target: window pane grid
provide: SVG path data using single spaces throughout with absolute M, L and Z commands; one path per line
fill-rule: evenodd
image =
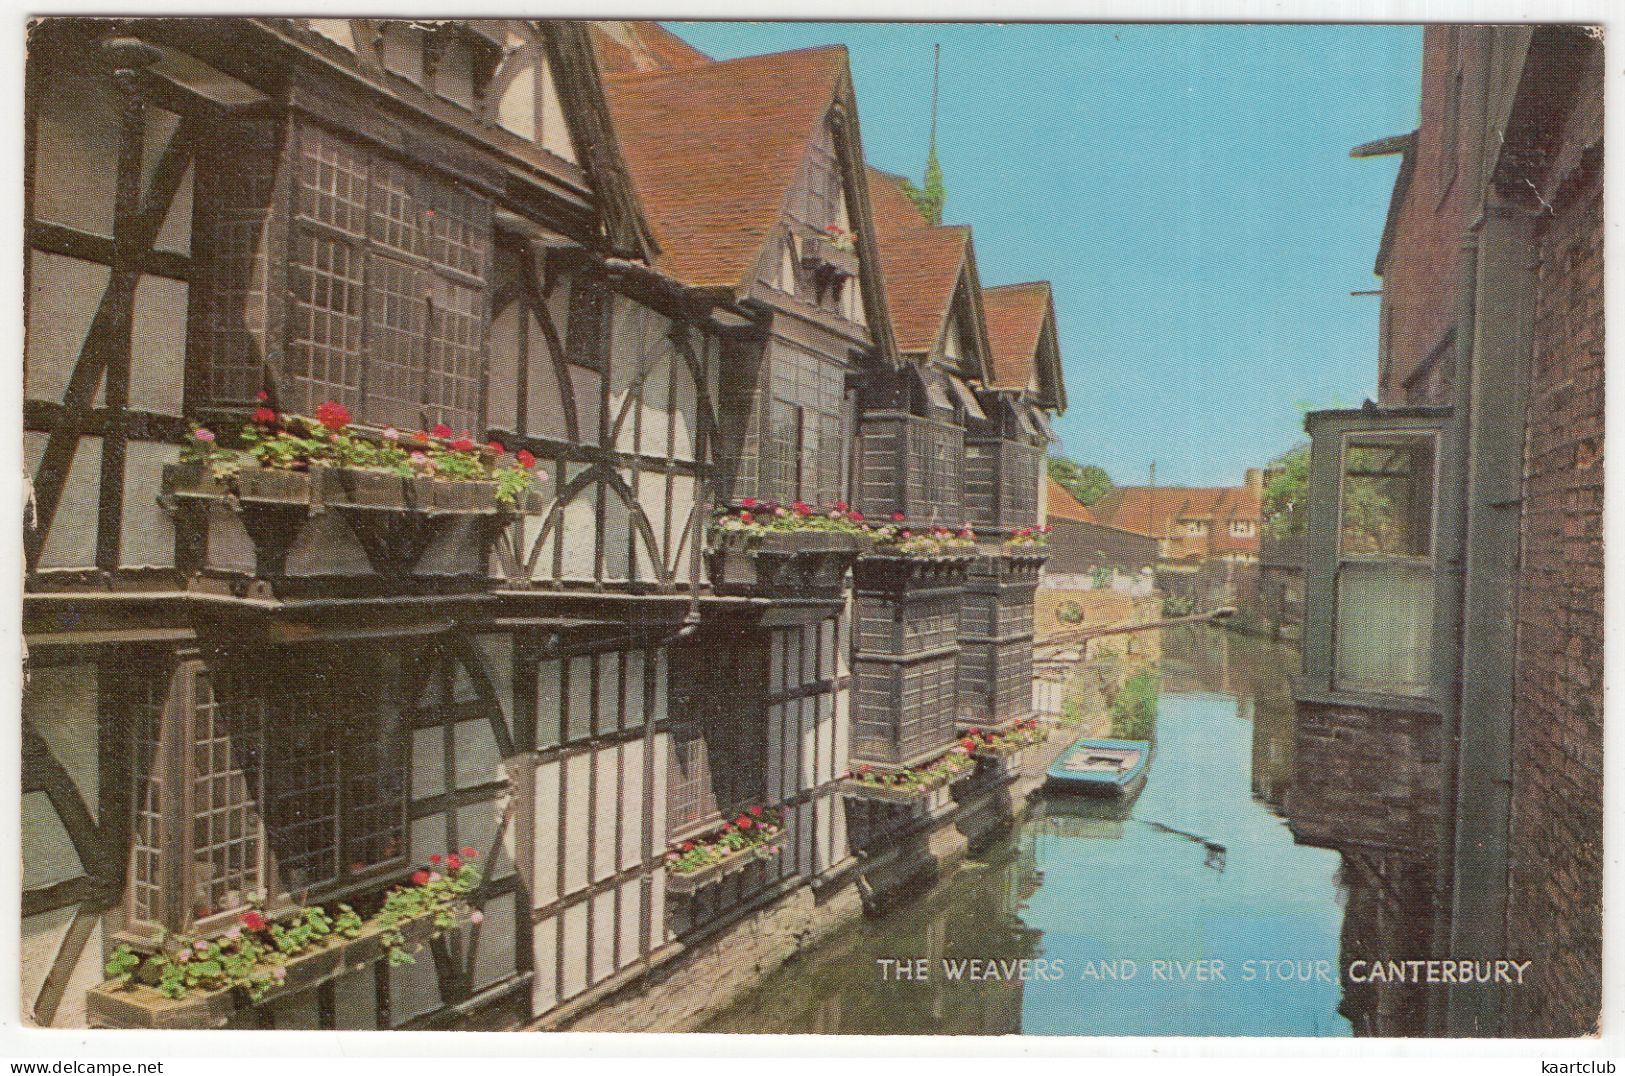
M 344 242 L 306 232 L 297 235 L 290 269 L 292 297 L 289 367 L 296 390 L 292 406 L 308 412 L 325 399 L 336 399 L 350 407 L 359 407 L 363 357 L 362 325 L 363 257 Z
M 411 427 L 419 424 L 424 396 L 424 370 L 421 356 L 429 309 L 426 293 L 427 272 L 392 258 L 376 255 L 371 259 L 368 304 L 369 334 L 366 391 L 368 418 L 377 423 Z
M 132 868 L 130 878 L 130 906 L 132 919 L 138 922 L 156 923 L 161 921 L 162 907 L 163 792 L 166 778 L 162 761 L 162 718 L 168 683 L 167 677 L 137 680 L 129 685 L 128 708 L 133 720 L 132 741 L 134 764 L 131 768 L 132 810 Z
M 263 782 L 265 723 L 263 701 L 239 690 L 232 674 L 223 670 L 212 675 L 206 671 L 196 676 L 193 727 L 192 818 L 193 822 L 192 873 L 193 915 L 201 917 L 239 906 L 262 888 L 262 850 L 258 808 Z

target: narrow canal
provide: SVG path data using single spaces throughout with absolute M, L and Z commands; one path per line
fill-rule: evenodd
M 1276 806 L 1290 777 L 1292 705 L 1286 678 L 1298 664 L 1294 649 L 1201 625 L 1166 632 L 1154 761 L 1142 790 L 1128 803 L 1046 797 L 1014 833 L 983 850 L 934 891 L 882 918 L 860 922 L 782 967 L 704 1029 L 717 1032 L 886 1034 L 1229 1035 L 1322 1036 L 1351 1034 L 1339 1010 L 1337 966 L 1342 915 L 1335 853 L 1295 845 Z M 881 961 L 926 959 L 926 979 L 901 980 Z M 1028 979 L 971 976 L 1012 969 L 1026 958 Z

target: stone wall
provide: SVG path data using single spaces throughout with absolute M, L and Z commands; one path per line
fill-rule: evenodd
M 1519 579 L 1508 944 L 1514 958 L 1534 958 L 1534 987 L 1509 992 L 1506 1034 L 1579 1035 L 1596 1027 L 1601 997 L 1603 658 L 1603 248 L 1601 163 L 1578 168 L 1563 186 L 1541 240 L 1525 440 L 1522 557 Z M 1602 79 L 1597 75 L 1595 106 L 1600 111 Z
M 1299 700 L 1295 744 L 1295 775 L 1287 806 L 1294 836 L 1302 843 L 1343 851 L 1352 846 L 1409 854 L 1427 859 L 1435 858 L 1440 835 L 1441 759 L 1441 718 L 1434 713 L 1318 703 Z

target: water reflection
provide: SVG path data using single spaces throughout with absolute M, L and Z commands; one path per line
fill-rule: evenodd
M 1350 1024 L 1339 1014 L 1338 951 L 1342 922 L 1335 853 L 1295 845 L 1277 809 L 1290 780 L 1292 707 L 1287 680 L 1297 657 L 1291 648 L 1204 627 L 1168 633 L 1154 758 L 1147 782 L 1129 801 L 1047 798 L 1014 833 L 920 900 L 878 920 L 861 922 L 773 973 L 748 1001 L 725 1012 L 707 1030 L 772 1032 L 1126 1035 L 1347 1035 Z M 926 959 L 926 978 L 900 981 L 878 961 Z M 968 978 L 963 961 L 986 960 L 996 977 Z M 1001 977 L 1014 963 L 1028 958 L 1027 979 Z

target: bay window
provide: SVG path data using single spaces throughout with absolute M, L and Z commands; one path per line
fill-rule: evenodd
M 1420 699 L 1434 694 L 1433 657 L 1437 615 L 1439 504 L 1441 449 L 1443 408 L 1406 408 L 1389 412 L 1316 412 L 1310 416 L 1313 450 L 1311 466 L 1308 596 L 1304 642 L 1306 684 L 1322 691 Z

